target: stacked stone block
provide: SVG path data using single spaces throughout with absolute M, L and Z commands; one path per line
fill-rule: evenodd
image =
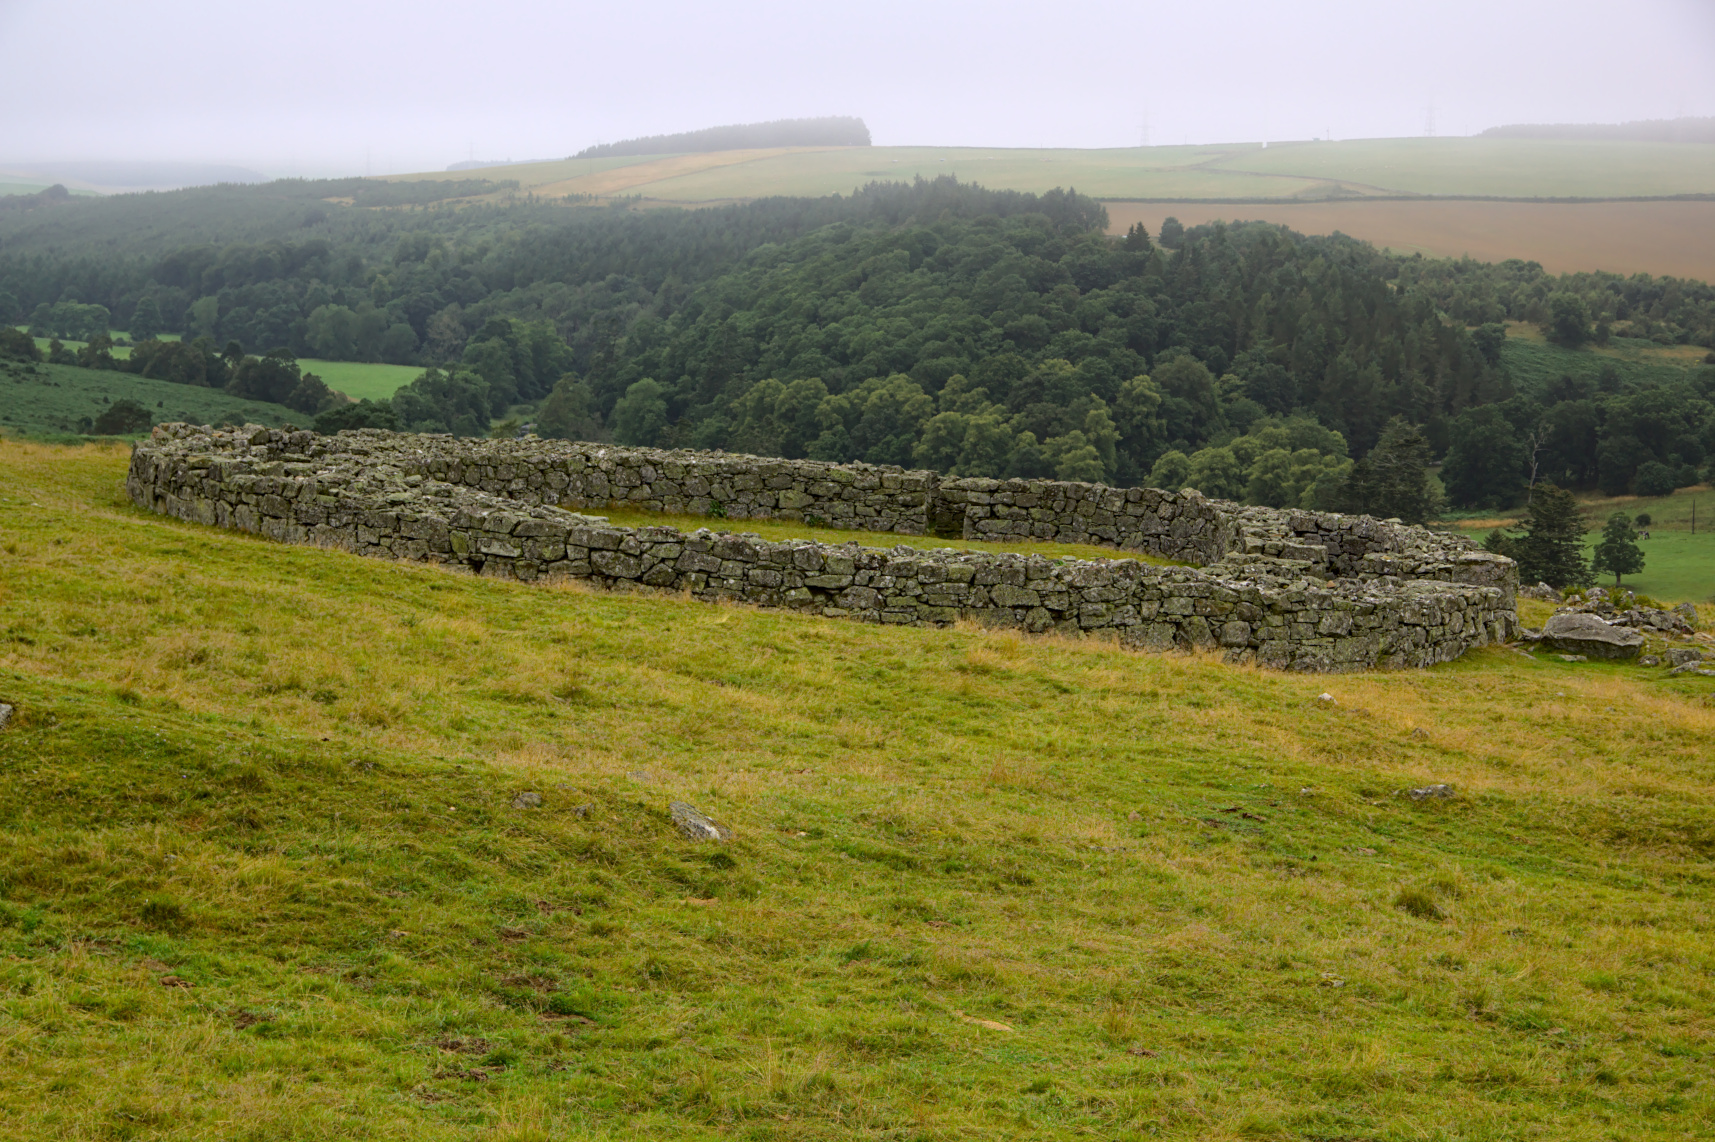
M 1386 572 L 1426 567 L 1425 577 L 1367 572 L 1375 552 L 1364 554 L 1357 574 L 1330 581 L 1308 561 L 1237 552 L 1204 568 L 1154 566 L 1130 559 L 1096 560 L 900 547 L 887 550 L 804 539 L 778 543 L 724 531 L 621 527 L 544 502 L 572 487 L 563 450 L 549 450 L 541 466 L 502 458 L 524 455 L 450 440 L 365 433 L 329 436 L 255 428 L 223 432 L 165 425 L 134 451 L 126 488 L 135 503 L 179 518 L 368 555 L 461 566 L 482 575 L 532 582 L 568 578 L 620 590 L 659 590 L 840 618 L 902 625 L 945 626 L 962 617 L 1030 631 L 1107 632 L 1136 649 L 1221 648 L 1229 660 L 1296 670 L 1333 671 L 1428 665 L 1516 633 L 1508 561 L 1479 552 L 1396 551 Z M 1181 526 L 1182 551 L 1240 526 L 1204 513 L 1223 510 L 1200 497 L 1151 492 L 1152 502 L 1178 509 Z M 662 468 L 638 487 L 708 478 L 737 486 L 742 458 L 713 457 L 705 467 Z M 937 488 L 889 487 L 880 469 L 856 469 L 873 487 L 826 481 L 867 494 L 922 495 L 927 503 Z M 1077 498 L 1078 503 L 1134 504 L 1147 501 L 1119 496 Z

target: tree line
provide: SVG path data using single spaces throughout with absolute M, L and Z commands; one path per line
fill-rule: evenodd
M 702 211 L 648 211 L 529 202 L 361 209 L 323 193 L 348 186 L 294 182 L 73 202 L 0 220 L 0 308 L 48 335 L 87 341 L 104 319 L 138 337 L 176 331 L 190 349 L 139 349 L 128 366 L 225 386 L 215 358 L 385 360 L 426 366 L 419 401 L 343 409 L 339 416 L 470 432 L 511 416 L 546 432 L 649 443 L 927 466 L 959 474 L 1036 475 L 1187 487 L 1257 502 L 1326 507 L 1368 499 L 1380 478 L 1361 467 L 1389 434 L 1442 464 L 1446 497 L 1459 506 L 1518 504 L 1536 484 L 1643 491 L 1697 479 L 1715 454 L 1710 372 L 1652 388 L 1612 378 L 1519 386 L 1505 366 L 1506 321 L 1533 321 L 1567 347 L 1628 335 L 1666 343 L 1708 343 L 1715 298 L 1703 283 L 1607 275 L 1550 276 L 1532 264 L 1398 258 L 1342 236 L 1307 237 L 1270 224 L 1179 226 L 1109 238 L 1101 205 L 1075 192 L 995 192 L 941 177 L 818 199 L 782 198 Z M 332 415 L 306 392 L 293 408 Z

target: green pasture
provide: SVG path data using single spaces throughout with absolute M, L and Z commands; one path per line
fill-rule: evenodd
M 1705 485 L 1679 489 L 1670 496 L 1646 497 L 1629 495 L 1613 497 L 1583 495 L 1578 501 L 1586 529 L 1585 541 L 1587 553 L 1600 541 L 1601 528 L 1614 512 L 1622 512 L 1634 518 L 1640 513 L 1650 514 L 1649 538 L 1637 541 L 1645 556 L 1644 572 L 1623 577 L 1623 586 L 1665 602 L 1715 603 L 1715 491 Z M 1453 526 L 1479 539 L 1497 526 L 1516 527 L 1522 511 L 1516 509 L 1503 515 L 1449 519 Z M 1611 575 L 1598 580 L 1603 585 L 1612 585 Z
M 686 202 L 717 201 L 778 194 L 813 195 L 845 193 L 871 179 L 926 177 L 947 173 L 991 187 L 1035 191 L 1066 185 L 1100 198 L 1284 198 L 1307 199 L 1375 195 L 1539 197 L 1620 197 L 1715 193 L 1715 148 L 1697 145 L 1451 138 L 1404 138 L 1349 141 L 1082 149 L 891 147 L 806 149 L 678 174 L 670 162 L 687 156 L 648 156 L 516 165 L 485 170 L 484 177 L 519 180 L 524 189 L 558 183 L 576 190 L 577 180 L 660 163 L 659 177 L 640 170 L 637 184 L 601 193 L 641 194 L 644 198 Z M 399 178 L 454 178 L 446 172 L 424 172 Z
M 942 1142 L 971 1139 L 1646 1140 L 1707 1136 L 1715 1105 L 1710 1086 L 1715 808 L 1706 773 L 1715 709 L 1710 681 L 1613 663 L 1562 664 L 1495 647 L 1432 670 L 1314 678 L 1222 665 L 1215 656 L 1133 654 L 1100 639 L 890 628 L 656 596 L 530 586 L 272 542 L 140 512 L 118 493 L 126 450 L 0 443 L 0 698 L 18 709 L 0 742 L 0 1136 L 22 1139 L 691 1139 Z M 735 830 L 728 845 L 684 841 L 667 817 L 672 800 L 687 800 Z M 1455 796 L 1414 800 L 1405 791 L 1441 781 Z
M 156 422 L 182 421 L 198 423 L 252 422 L 275 426 L 287 423 L 305 424 L 311 419 L 280 406 L 236 397 L 219 390 L 143 378 L 122 372 L 45 364 L 34 365 L 0 362 L 0 431 L 16 436 L 51 436 L 77 433 L 80 417 L 96 418 L 113 400 L 133 399 L 147 408 Z
M 425 370 L 420 366 L 409 366 L 378 363 L 350 362 L 305 358 L 297 361 L 302 371 L 319 376 L 331 388 L 344 393 L 355 400 L 368 399 L 374 400 L 389 398 L 400 388 L 422 375 Z
M 298 361 L 302 370 L 319 376 L 331 387 L 355 399 L 384 399 L 422 374 L 422 367 L 374 363 L 338 361 L 305 358 Z M 131 349 L 128 345 L 110 350 L 115 359 L 129 359 Z M 64 341 L 64 346 L 75 351 L 87 343 L 79 341 Z M 46 354 L 50 338 L 36 338 L 37 345 Z M 159 339 L 166 341 L 180 340 L 180 334 L 161 334 Z
M 1623 381 L 1632 384 L 1673 384 L 1684 380 L 1688 374 L 1703 367 L 1702 358 L 1707 351 L 1696 347 L 1662 346 L 1643 339 L 1615 337 L 1604 350 L 1591 346 L 1573 349 L 1546 342 L 1538 328 L 1514 323 L 1509 328 L 1509 337 L 1502 347 L 1502 363 L 1515 388 L 1522 393 L 1538 393 L 1565 375 L 1595 384 L 1609 366 L 1616 370 Z
M 1357 185 L 1375 192 L 1436 195 L 1522 197 L 1606 197 L 1715 193 L 1715 148 L 1706 145 L 1469 138 L 1400 138 L 1280 145 L 1223 160 L 1216 166 L 1226 170 L 1246 170 L 1300 178 L 1319 178 Z
M 1322 181 L 1256 176 L 1206 169 L 1203 164 L 1230 153 L 1231 148 L 1139 148 L 1093 151 L 915 148 L 856 148 L 788 154 L 654 181 L 636 189 L 647 198 L 671 201 L 702 201 L 757 197 L 765 194 L 816 195 L 844 193 L 873 180 L 905 180 L 950 175 L 993 188 L 1044 190 L 1061 185 L 1098 197 L 1278 197 L 1327 192 Z
M 109 352 L 116 360 L 124 360 L 129 358 L 131 351 L 130 345 L 112 347 Z M 46 355 L 53 338 L 37 337 L 33 339 L 39 349 Z M 87 342 L 76 340 L 61 340 L 62 345 L 74 351 L 85 347 Z M 157 339 L 163 341 L 181 341 L 181 335 L 174 333 L 162 333 L 157 335 Z M 110 335 L 116 338 L 130 336 L 125 331 L 113 330 Z M 18 328 L 27 330 L 28 326 L 19 326 Z
M 1650 538 L 1637 540 L 1645 556 L 1645 568 L 1640 574 L 1622 576 L 1623 587 L 1667 603 L 1693 602 L 1698 603 L 1715 602 L 1715 527 L 1704 530 L 1700 522 L 1699 532 L 1693 536 L 1689 531 L 1669 530 L 1652 524 Z M 1699 509 L 1700 519 L 1705 508 L 1715 511 L 1715 495 L 1705 495 Z M 1586 536 L 1587 555 L 1601 538 L 1599 531 Z M 1598 585 L 1613 586 L 1613 575 L 1598 576 Z

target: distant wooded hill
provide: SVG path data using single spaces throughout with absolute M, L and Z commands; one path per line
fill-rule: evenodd
M 578 153 L 574 158 L 592 158 L 675 153 L 697 153 L 728 150 L 801 146 L 871 146 L 871 133 L 861 118 L 836 116 L 831 117 L 781 120 L 761 123 L 723 126 L 676 134 L 652 136 L 593 146 Z
M 1614 124 L 1519 124 L 1490 128 L 1481 133 L 1482 137 L 1497 138 L 1596 141 L 1619 141 L 1705 143 L 1715 142 L 1715 117 L 1683 117 L 1669 120 L 1645 120 Z

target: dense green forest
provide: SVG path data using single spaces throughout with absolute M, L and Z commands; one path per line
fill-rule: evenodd
M 1504 321 L 1534 322 L 1568 352 L 1606 343 L 1715 344 L 1715 292 L 1701 282 L 1605 275 L 1549 276 L 1534 264 L 1404 259 L 1341 236 L 1309 237 L 1263 223 L 1105 235 L 1106 211 L 1076 192 L 992 192 L 944 178 L 819 199 L 774 199 L 703 211 L 655 211 L 533 200 L 487 182 L 292 182 L 43 204 L 0 219 L 0 316 L 44 335 L 89 341 L 110 325 L 138 337 L 182 332 L 184 344 L 144 342 L 127 362 L 103 361 L 99 344 L 60 359 L 216 387 L 320 415 L 327 427 L 368 423 L 476 434 L 509 417 L 559 435 L 922 466 L 960 474 L 1033 475 L 1180 486 L 1267 503 L 1352 507 L 1353 469 L 1392 425 L 1412 427 L 1457 505 L 1509 504 L 1534 480 L 1612 491 L 1693 483 L 1715 454 L 1715 369 L 1660 383 L 1623 374 L 1514 377 L 1506 364 Z M 389 403 L 346 405 L 295 366 L 297 357 L 418 363 L 429 371 Z

